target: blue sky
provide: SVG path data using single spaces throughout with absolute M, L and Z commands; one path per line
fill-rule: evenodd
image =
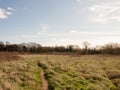
M 111 42 L 120 42 L 120 0 L 0 0 L 0 40 L 3 41 L 8 41 L 12 43 L 30 42 L 34 42 L 39 43 L 42 45 L 50 45 L 48 46 L 55 45 L 64 45 L 73 44 L 80 45 L 83 41 L 87 41 L 94 45 L 100 44 L 100 45 Z

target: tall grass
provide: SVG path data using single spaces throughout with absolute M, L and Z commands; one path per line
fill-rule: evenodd
M 23 59 L 18 55 L 18 53 L 5 52 L 0 52 L 0 62 L 12 61 L 17 60 Z
M 2 63 L 0 63 L 0 90 L 40 90 L 42 86 L 42 84 L 40 74 L 41 70 L 39 66 L 38 68 L 37 61 L 30 58 L 25 58 L 20 56 L 20 55 L 12 53 L 1 53 L 2 57 L 1 55 L 0 58 Z M 22 61 L 21 59 L 22 57 Z M 14 61 L 15 60 L 17 61 Z
M 40 90 L 42 87 L 42 83 L 40 75 L 41 69 L 41 67 L 44 71 L 44 75 L 49 85 L 49 90 L 119 90 L 120 88 L 120 56 L 104 55 L 82 55 L 77 57 L 77 56 L 57 55 L 23 55 L 8 53 L 4 54 L 2 53 L 0 57 L 1 57 L 1 62 L 6 61 L 8 62 L 4 63 L 0 63 L 0 90 Z M 13 58 L 16 57 L 18 58 Z M 22 61 L 21 59 L 22 57 Z
M 40 66 L 44 69 L 45 73 L 45 76 L 48 81 L 49 85 L 49 90 L 119 90 L 120 86 L 120 63 L 119 56 L 108 56 L 96 55 L 92 56 L 90 55 L 78 57 L 64 56 L 56 56 L 52 55 L 54 56 L 40 56 L 39 59 L 40 59 L 39 66 Z

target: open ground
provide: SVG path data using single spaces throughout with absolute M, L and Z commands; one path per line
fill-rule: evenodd
M 120 56 L 106 55 L 82 55 L 78 56 L 68 55 L 41 55 L 33 54 L 35 55 L 29 54 L 25 54 L 7 53 L 0 53 L 0 80 L 0 90 L 119 90 L 120 86 Z

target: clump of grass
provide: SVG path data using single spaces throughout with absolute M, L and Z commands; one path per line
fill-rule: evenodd
M 47 69 L 46 65 L 45 64 L 38 61 L 37 60 L 37 65 L 43 69 Z
M 111 81 L 116 87 L 116 90 L 119 90 L 120 88 L 120 62 L 119 58 L 120 58 L 119 56 L 111 56 L 107 57 L 107 59 L 103 62 L 101 62 L 103 66 L 103 68 L 105 71 L 108 77 Z

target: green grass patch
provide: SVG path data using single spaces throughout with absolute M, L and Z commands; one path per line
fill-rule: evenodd
M 44 55 L 44 59 L 43 56 L 39 56 L 39 66 L 43 68 L 45 72 L 45 76 L 48 82 L 49 86 L 49 90 L 119 90 L 120 85 L 119 80 L 120 80 L 119 75 L 120 71 L 119 70 L 118 63 L 120 64 L 119 56 L 108 56 L 110 57 L 96 55 L 90 56 L 92 55 L 86 56 L 77 57 L 67 56 L 63 56 L 48 55 L 48 56 L 45 56 Z M 110 76 L 115 77 L 113 78 L 118 80 L 114 81 L 110 77 Z M 116 73 L 112 73 L 111 68 L 115 70 Z M 47 59 L 45 59 L 45 57 L 47 57 Z M 108 75 L 111 74 L 113 75 Z
M 43 86 L 42 85 L 40 74 L 40 70 L 41 71 L 40 67 L 38 67 L 36 60 L 33 60 L 28 58 L 28 60 L 26 57 L 26 60 L 20 61 L 9 62 L 3 63 L 0 64 L 0 88 L 4 90 L 41 90 L 39 89 Z
M 42 83 L 40 75 L 41 69 L 41 67 L 44 71 L 44 75 L 49 85 L 49 90 L 119 90 L 120 86 L 120 56 L 104 55 L 85 55 L 77 57 L 61 55 L 22 55 L 22 58 L 23 56 L 25 60 L 16 61 L 3 63 L 0 64 L 0 89 L 7 90 L 40 90 L 42 87 Z

